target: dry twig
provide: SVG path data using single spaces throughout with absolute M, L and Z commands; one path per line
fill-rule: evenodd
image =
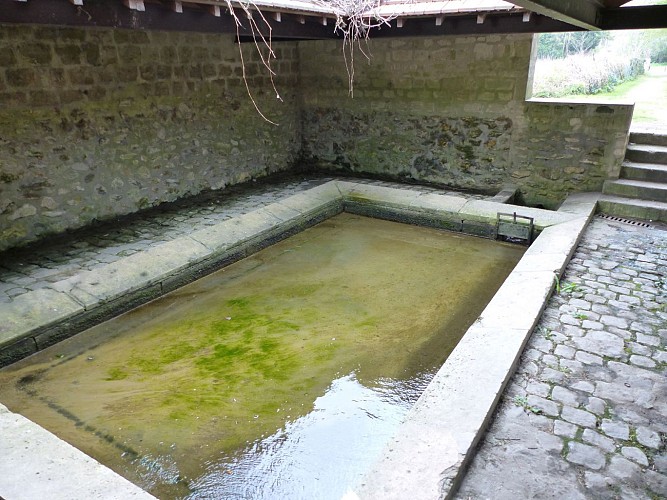
M 370 62 L 370 48 L 368 42 L 370 31 L 385 26 L 390 26 L 390 22 L 398 16 L 394 15 L 379 15 L 378 8 L 384 2 L 381 0 L 313 0 L 314 3 L 324 6 L 337 17 L 333 32 L 343 34 L 343 55 L 348 78 L 349 93 L 353 97 L 355 70 L 355 50 L 357 50 Z M 228 10 L 235 20 L 237 38 L 240 42 L 241 29 L 245 28 L 238 15 L 247 16 L 249 29 L 262 62 L 269 74 L 272 87 L 278 100 L 282 100 L 276 88 L 274 80 L 275 73 L 271 66 L 271 60 L 276 58 L 272 47 L 271 26 L 258 7 L 252 0 L 224 0 Z M 255 108 L 262 118 L 270 123 L 275 124 L 262 113 L 253 96 L 248 83 L 242 49 L 239 42 L 239 50 L 242 66 L 242 73 L 247 92 Z M 264 35 L 260 26 L 265 27 L 268 32 L 268 36 Z M 259 25 L 255 18 L 255 13 L 260 20 Z M 267 51 L 266 55 L 262 49 L 262 44 Z M 406 0 L 405 4 L 413 1 Z M 237 15 L 236 9 L 240 11 Z
M 265 116 L 260 109 L 251 91 L 247 78 L 245 63 L 242 46 L 240 42 L 241 32 L 244 27 L 239 15 L 247 18 L 247 25 L 263 66 L 265 67 L 269 75 L 272 88 L 278 100 L 283 101 L 277 90 L 274 79 L 275 73 L 272 68 L 271 64 L 272 60 L 276 58 L 272 45 L 272 27 L 255 3 L 251 0 L 225 0 L 228 11 L 235 21 L 237 41 L 238 43 L 242 69 L 242 77 L 249 97 L 258 114 L 266 121 L 274 125 L 278 124 Z M 268 36 L 264 35 L 260 26 L 265 27 L 268 32 Z M 255 14 L 259 19 L 259 24 L 255 18 Z M 238 9 L 241 13 L 236 13 Z
M 382 0 L 313 0 L 317 3 L 330 7 L 336 16 L 336 21 L 334 31 L 343 35 L 343 55 L 348 77 L 349 94 L 353 97 L 355 69 L 355 47 L 370 63 L 370 48 L 368 42 L 370 31 L 385 26 L 390 26 L 390 22 L 398 16 L 393 15 L 385 16 L 378 13 L 377 9 L 382 4 Z M 410 4 L 410 0 L 405 1 Z

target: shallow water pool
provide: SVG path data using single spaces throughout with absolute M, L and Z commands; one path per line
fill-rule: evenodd
M 0 402 L 43 426 L 160 498 L 340 498 L 373 462 L 421 392 L 523 254 L 523 248 L 462 235 L 342 213 L 314 227 L 153 302 L 96 327 L 0 371 Z

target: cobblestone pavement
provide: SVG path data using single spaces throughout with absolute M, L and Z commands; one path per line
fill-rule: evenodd
M 83 270 L 91 270 L 144 250 L 154 245 L 180 237 L 196 230 L 242 214 L 273 202 L 278 198 L 306 189 L 327 179 L 291 179 L 275 184 L 245 185 L 241 187 L 232 187 L 219 192 L 212 192 L 180 202 L 169 204 L 118 220 L 43 241 L 39 244 L 8 251 L 0 255 L 0 302 L 11 302 L 13 298 L 29 291 L 46 288 Z
M 13 298 L 33 290 L 51 287 L 53 283 L 66 279 L 83 270 L 91 270 L 144 250 L 154 245 L 186 235 L 205 226 L 214 225 L 224 220 L 238 216 L 274 202 L 279 199 L 331 180 L 331 178 L 301 176 L 235 186 L 155 208 L 142 213 L 51 239 L 36 245 L 0 253 L 0 302 L 11 302 Z M 487 196 L 457 193 L 427 186 L 410 186 L 410 189 L 483 199 Z M 386 186 L 407 186 L 389 182 L 354 178 L 353 181 Z
M 458 499 L 506 499 L 551 498 L 650 499 L 667 498 L 667 231 L 643 228 L 596 218 L 588 228 L 560 283 L 560 291 L 552 297 L 525 350 L 517 372 L 504 394 L 489 431 L 485 436 L 457 495 Z

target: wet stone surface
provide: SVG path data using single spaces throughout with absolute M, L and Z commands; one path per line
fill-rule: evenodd
M 10 303 L 15 297 L 31 291 L 47 288 L 84 270 L 93 270 L 161 243 L 167 242 L 228 219 L 242 215 L 332 179 L 314 176 L 284 178 L 278 181 L 250 183 L 208 193 L 152 209 L 139 214 L 55 238 L 48 238 L 41 243 L 0 253 L 0 302 Z M 425 186 L 409 186 L 388 182 L 355 178 L 354 181 L 380 186 L 400 187 L 425 193 L 434 192 L 478 199 L 489 198 L 485 196 L 456 193 Z
M 553 295 L 527 346 L 518 369 L 511 381 L 457 495 L 458 499 L 580 498 L 623 499 L 627 498 L 652 499 L 667 498 L 667 232 L 653 228 L 641 228 L 596 218 L 588 228 L 560 283 L 560 292 Z

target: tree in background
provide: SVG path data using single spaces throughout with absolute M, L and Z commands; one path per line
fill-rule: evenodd
M 613 32 L 611 35 L 600 49 L 604 48 L 605 52 L 613 54 L 631 54 L 636 57 L 649 58 L 654 63 L 663 63 L 667 62 L 667 29 L 658 29 L 656 30 L 630 30 Z
M 652 62 L 659 62 L 667 57 L 667 30 L 649 31 L 630 30 L 611 32 L 576 32 L 540 35 L 538 42 L 538 58 L 535 63 L 533 85 L 533 97 L 559 97 L 573 95 L 595 94 L 610 91 L 618 84 L 635 78 L 645 72 L 647 58 L 651 57 Z
M 549 33 L 541 34 L 539 39 L 538 54 L 538 58 L 545 59 L 545 58 L 556 59 L 564 58 L 570 55 L 590 53 L 596 49 L 604 40 L 608 40 L 611 35 L 609 32 L 596 31 L 582 31 L 580 32 L 554 33 Z
M 652 62 L 657 63 L 667 63 L 667 29 L 661 29 L 659 30 L 649 30 L 642 32 L 645 44 L 646 44 L 648 54 L 650 57 Z

